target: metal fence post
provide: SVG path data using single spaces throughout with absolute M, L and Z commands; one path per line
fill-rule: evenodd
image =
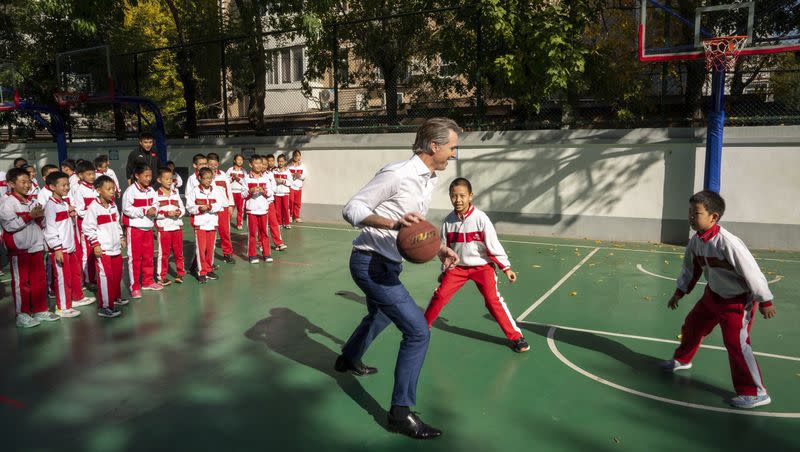
M 220 42 L 221 71 L 221 73 L 223 104 L 224 126 L 224 133 L 225 137 L 229 137 L 229 124 L 228 101 L 227 78 L 226 51 L 226 40 L 222 39 Z
M 335 21 L 333 24 L 331 44 L 332 46 L 332 67 L 333 89 L 333 100 L 334 106 L 332 132 L 334 133 L 338 133 L 339 125 L 339 96 L 338 87 L 339 83 L 338 76 L 339 56 L 338 51 L 338 25 Z

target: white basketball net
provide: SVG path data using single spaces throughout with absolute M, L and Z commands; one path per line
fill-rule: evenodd
M 704 40 L 702 43 L 705 51 L 706 68 L 709 70 L 714 69 L 720 71 L 730 71 L 734 70 L 739 53 L 743 50 L 747 42 L 748 36 L 727 36 Z

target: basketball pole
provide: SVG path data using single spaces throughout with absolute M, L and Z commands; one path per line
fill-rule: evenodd
M 714 68 L 712 71 L 712 95 L 713 105 L 708 117 L 706 147 L 705 173 L 704 176 L 704 189 L 718 193 L 720 192 L 721 180 L 721 166 L 724 122 L 725 120 L 724 103 L 725 71 Z

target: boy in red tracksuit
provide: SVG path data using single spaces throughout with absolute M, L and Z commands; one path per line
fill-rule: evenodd
M 82 228 L 83 220 L 85 216 L 88 206 L 97 199 L 97 193 L 93 185 L 96 175 L 96 171 L 94 165 L 90 162 L 83 160 L 76 164 L 76 174 L 78 178 L 78 183 L 72 186 L 70 192 L 70 198 L 77 214 L 76 219 L 80 248 L 84 285 L 95 284 L 95 266 L 94 262 L 95 258 L 91 247 L 85 239 Z
M 709 191 L 702 191 L 693 195 L 689 201 L 689 221 L 691 228 L 697 232 L 686 247 L 682 271 L 677 281 L 677 290 L 667 304 L 670 309 L 676 309 L 681 298 L 692 291 L 703 273 L 708 283 L 702 297 L 687 315 L 681 330 L 681 343 L 674 353 L 673 358 L 662 363 L 664 371 L 673 372 L 692 367 L 692 360 L 705 336 L 711 333 L 716 325 L 720 325 L 724 344 L 728 352 L 730 370 L 736 394 L 728 403 L 737 408 L 751 408 L 768 404 L 772 402 L 763 383 L 762 376 L 751 346 L 750 333 L 757 306 L 765 319 L 774 317 L 776 312 L 772 302 L 773 298 L 766 279 L 752 255 L 742 240 L 717 224 L 725 209 L 725 202 L 719 194 Z
M 279 219 L 278 209 L 278 205 L 276 201 L 276 195 L 274 192 L 273 195 L 270 199 L 270 203 L 268 215 L 268 226 L 274 249 L 278 251 L 285 251 L 288 247 L 283 240 L 280 232 L 281 226 Z M 265 157 L 262 157 L 263 161 L 262 164 L 265 164 L 264 173 L 271 177 L 275 193 L 277 190 L 277 183 L 274 176 L 274 170 L 276 167 L 274 154 L 269 154 Z
M 157 268 L 156 274 L 159 282 L 165 286 L 173 282 L 167 278 L 170 254 L 175 256 L 176 272 L 175 283 L 182 283 L 185 273 L 183 246 L 183 236 L 182 232 L 183 222 L 182 218 L 186 213 L 183 202 L 177 189 L 172 189 L 173 177 L 172 169 L 161 167 L 159 171 L 157 181 L 159 185 L 156 199 L 158 210 L 156 221 L 159 242 Z
M 202 284 L 206 283 L 209 279 L 214 280 L 219 279 L 219 275 L 213 272 L 213 266 L 215 242 L 215 238 L 218 222 L 218 213 L 223 210 L 228 201 L 221 189 L 213 185 L 214 173 L 210 168 L 201 168 L 198 172 L 199 185 L 186 193 L 186 209 L 190 216 L 190 221 L 195 231 L 196 239 L 196 252 L 192 267 L 197 269 L 197 280 Z
M 83 230 L 87 241 L 90 245 L 94 256 L 97 276 L 98 316 L 111 318 L 119 316 L 122 312 L 116 307 L 127 304 L 128 300 L 121 298 L 122 264 L 122 251 L 125 247 L 124 233 L 120 225 L 120 215 L 114 201 L 116 194 L 116 184 L 111 177 L 103 175 L 95 179 L 94 186 L 98 194 L 97 200 L 88 206 L 83 224 Z
M 154 281 L 153 259 L 154 255 L 154 243 L 152 231 L 157 214 L 155 190 L 151 186 L 152 172 L 149 166 L 145 164 L 139 164 L 134 171 L 134 183 L 125 190 L 122 199 L 123 224 L 126 228 L 128 244 L 128 261 L 131 297 L 137 299 L 142 297 L 141 290 L 162 290 L 163 286 Z
M 274 202 L 277 208 L 277 215 L 280 226 L 286 229 L 291 229 L 289 203 L 292 180 L 292 176 L 286 166 L 286 156 L 281 154 L 277 158 L 277 167 L 274 167 L 273 174 L 276 184 L 275 200 Z
M 87 305 L 93 303 L 95 299 L 84 295 L 82 290 L 81 261 L 78 251 L 78 242 L 75 232 L 74 218 L 76 214 L 74 207 L 70 205 L 67 196 L 69 189 L 69 177 L 63 172 L 57 171 L 49 174 L 46 178 L 46 184 L 52 193 L 44 209 L 45 226 L 44 235 L 45 242 L 50 254 L 53 276 L 53 287 L 56 297 L 57 309 L 55 313 L 61 317 L 74 317 L 81 314 L 75 307 Z
M 270 202 L 274 189 L 274 181 L 269 174 L 265 172 L 265 160 L 261 156 L 253 155 L 250 160 L 251 172 L 246 175 L 244 182 L 247 189 L 246 198 L 247 221 L 249 234 L 248 247 L 248 256 L 251 264 L 260 263 L 257 254 L 257 245 L 260 241 L 263 254 L 262 259 L 269 263 L 273 261 L 270 255 L 269 239 L 267 233 L 268 214 Z
M 291 176 L 290 199 L 289 198 L 291 222 L 303 223 L 300 215 L 302 200 L 302 192 L 304 184 L 308 174 L 307 168 L 301 161 L 301 151 L 297 149 L 292 152 L 292 160 L 288 166 Z
M 497 278 L 494 267 L 499 267 L 513 284 L 516 280 L 516 274 L 511 269 L 511 265 L 504 249 L 498 239 L 493 225 L 486 214 L 472 205 L 473 196 L 471 184 L 466 178 L 457 178 L 450 184 L 449 193 L 454 210 L 445 218 L 441 232 L 442 242 L 457 253 L 459 258 L 459 266 L 444 272 L 440 277 L 440 286 L 436 289 L 425 313 L 429 328 L 452 296 L 469 280 L 474 281 L 484 298 L 486 307 L 511 342 L 511 348 L 516 352 L 526 352 L 531 348 L 517 326 L 507 306 L 497 290 Z
M 94 159 L 94 163 L 96 170 L 96 178 L 98 178 L 105 175 L 112 179 L 116 187 L 115 196 L 118 197 L 121 195 L 121 191 L 118 178 L 114 170 L 109 167 L 109 159 L 107 155 L 100 155 Z
M 247 190 L 244 184 L 244 179 L 247 173 L 243 167 L 244 163 L 244 157 L 240 154 L 236 154 L 233 159 L 233 166 L 228 169 L 226 173 L 230 182 L 230 186 L 233 198 L 234 206 L 236 210 L 236 227 L 239 231 L 243 229 L 244 202 Z
M 6 181 L 12 192 L 0 205 L 0 223 L 3 233 L 2 238 L 9 256 L 12 280 L 12 297 L 15 303 L 16 323 L 18 327 L 28 328 L 37 326 L 43 321 L 59 320 L 58 316 L 50 312 L 47 307 L 46 290 L 46 280 L 44 263 L 43 208 L 36 200 L 26 198 L 31 186 L 31 182 L 27 170 L 20 168 L 12 168 L 6 174 Z
M 227 174 L 219 170 L 220 159 L 217 153 L 209 153 L 207 156 L 208 166 L 214 173 L 214 184 L 225 194 L 225 201 L 224 208 L 218 212 L 218 225 L 217 227 L 220 238 L 221 248 L 223 255 L 222 260 L 227 263 L 234 264 L 233 255 L 233 250 L 230 231 L 231 222 L 231 218 L 234 202 L 230 184 Z

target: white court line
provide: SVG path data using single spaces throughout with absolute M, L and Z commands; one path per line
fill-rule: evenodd
M 646 253 L 655 254 L 676 254 L 683 255 L 683 249 L 672 251 L 649 250 L 641 249 L 634 249 L 619 247 L 611 247 L 584 245 L 576 245 L 528 241 L 506 240 L 501 240 L 501 242 L 507 243 L 526 244 L 544 246 L 575 248 L 611 250 L 615 250 Z M 360 230 L 355 228 L 337 228 L 310 226 L 292 226 L 298 228 L 303 228 L 354 232 Z M 755 257 L 756 260 L 770 261 L 788 263 L 800 263 L 800 260 L 772 258 Z
M 546 292 L 516 319 L 519 323 L 521 321 L 542 303 L 588 260 L 599 250 L 599 248 L 595 248 L 555 284 L 551 289 Z
M 641 264 L 637 264 L 637 269 L 642 272 L 651 276 L 667 280 L 673 281 L 677 281 L 677 279 L 657 274 L 651 272 L 646 270 Z M 768 284 L 772 284 L 780 281 L 783 277 L 782 275 L 778 275 L 773 279 L 767 282 Z M 700 284 L 704 285 L 708 283 L 704 282 L 699 282 L 696 284 Z
M 679 341 L 642 336 L 632 335 L 605 331 L 586 329 L 551 324 L 525 321 L 518 321 L 522 323 L 565 330 L 595 334 L 605 336 L 619 337 L 646 341 L 673 344 L 679 344 Z M 766 357 L 800 362 L 800 357 L 773 354 L 753 351 L 755 355 Z M 703 348 L 722 351 L 728 351 L 724 347 L 701 344 L 700 347 Z
M 685 402 L 666 398 L 646 393 L 623 386 L 604 379 L 593 374 L 581 368 L 573 363 L 562 354 L 560 352 L 555 344 L 554 333 L 558 327 L 551 326 L 547 334 L 547 343 L 552 353 L 563 363 L 572 369 L 590 379 L 618 390 L 637 396 L 678 406 L 715 412 L 731 414 L 755 416 L 783 418 L 800 418 L 800 413 L 786 412 L 775 412 L 753 411 L 738 409 L 724 408 Z

